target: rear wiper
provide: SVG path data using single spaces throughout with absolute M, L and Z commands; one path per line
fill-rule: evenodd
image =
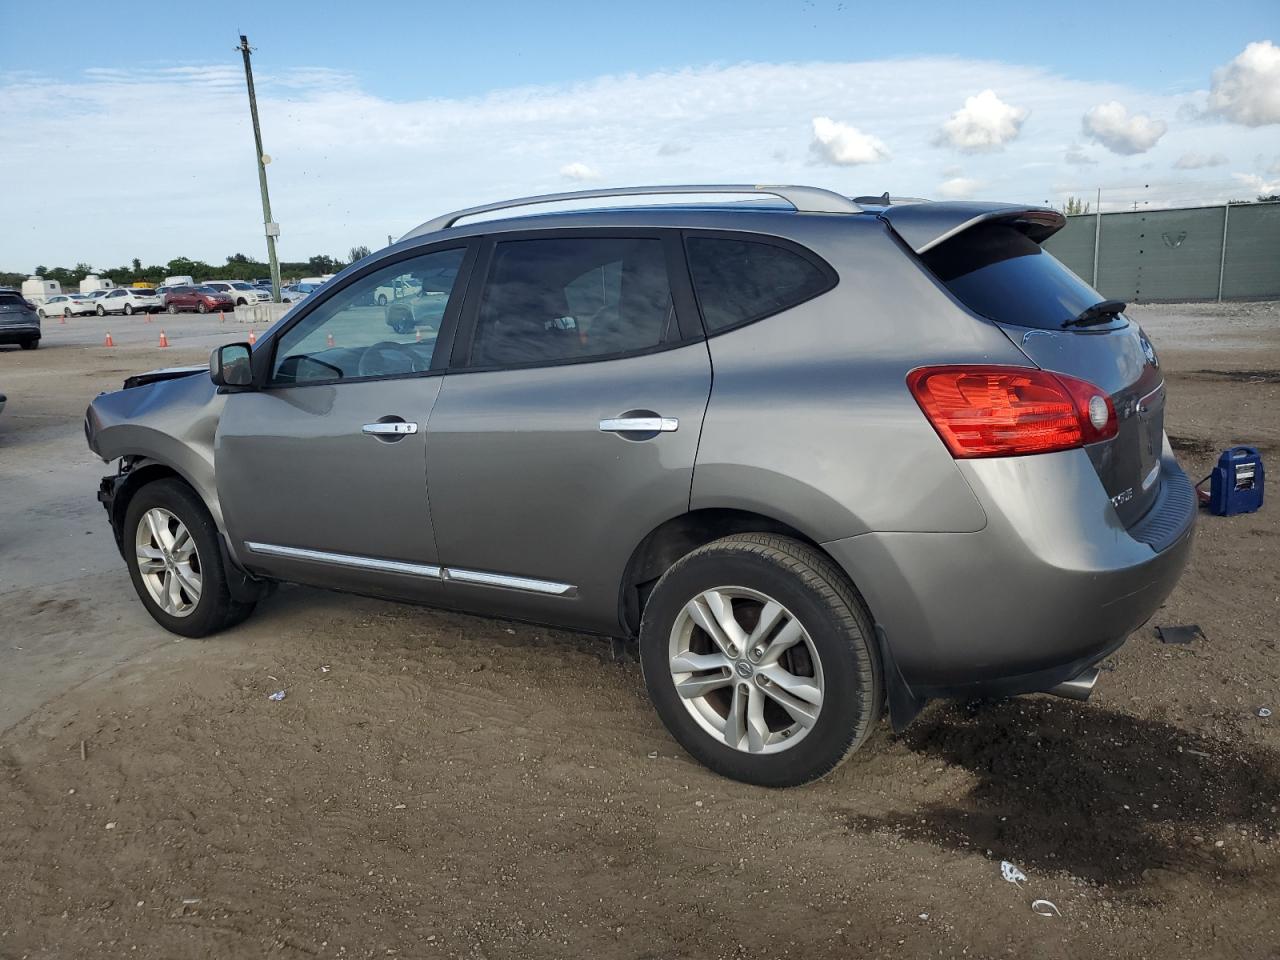
M 1107 322 L 1127 308 L 1127 302 L 1112 299 L 1099 302 L 1081 311 L 1075 318 L 1063 322 L 1062 327 L 1084 326 Z

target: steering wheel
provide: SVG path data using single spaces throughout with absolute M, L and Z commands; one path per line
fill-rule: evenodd
M 420 359 L 409 346 L 392 341 L 381 341 L 363 349 L 358 365 L 357 375 L 361 377 L 384 376 L 421 372 Z

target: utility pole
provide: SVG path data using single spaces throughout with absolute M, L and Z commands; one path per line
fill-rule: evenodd
M 250 58 L 251 52 L 246 35 L 241 35 L 239 48 L 243 57 L 256 151 L 256 158 L 260 187 L 272 285 L 273 300 L 279 304 L 281 297 L 281 286 L 280 269 L 276 251 L 276 239 L 279 234 L 279 225 L 272 220 L 266 173 L 266 164 L 268 160 L 263 151 Z

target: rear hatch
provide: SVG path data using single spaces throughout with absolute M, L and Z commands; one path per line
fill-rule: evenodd
M 10 292 L 0 292 L 0 325 L 28 325 L 35 321 L 35 314 L 28 306 L 24 298 L 18 294 Z
M 1078 317 L 1105 299 L 1039 245 L 1063 223 L 1062 215 L 1052 210 L 976 204 L 922 204 L 886 210 L 882 214 L 949 291 L 970 310 L 995 322 L 1037 367 L 1090 381 L 1111 397 L 1119 424 L 1115 438 L 1085 446 L 1121 521 L 1130 528 L 1148 511 L 1159 495 L 1159 460 L 1163 447 L 1165 388 L 1157 356 L 1141 328 L 1123 314 L 1123 304 L 1112 303 L 1108 311 L 1079 323 Z

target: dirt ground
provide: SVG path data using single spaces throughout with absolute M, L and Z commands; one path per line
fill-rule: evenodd
M 983 704 L 934 703 L 902 738 L 885 733 L 826 781 L 781 793 L 734 784 L 697 767 L 667 736 L 648 707 L 638 667 L 599 639 L 298 588 L 282 588 L 243 626 L 209 641 L 182 641 L 160 631 L 138 605 L 94 494 L 103 466 L 85 450 L 80 423 L 86 401 L 133 371 L 206 359 L 210 347 L 248 332 L 215 319 L 50 322 L 40 351 L 1 350 L 0 497 L 0 957 L 727 957 L 1280 958 L 1280 632 L 1280 511 L 1202 520 L 1191 568 L 1154 623 L 1200 625 L 1206 638 L 1180 647 L 1158 643 L 1149 624 L 1109 661 L 1092 701 L 1083 705 L 1040 696 Z M 1218 450 L 1240 441 L 1256 444 L 1280 477 L 1280 305 L 1136 307 L 1162 358 L 1169 384 L 1168 430 L 1188 472 L 1205 476 Z M 1013 861 L 1029 878 L 1020 887 L 1001 879 L 1000 861 Z M 1052 901 L 1056 915 L 1034 913 L 1036 899 Z M 174 346 L 154 347 L 163 324 Z M 99 347 L 108 326 L 119 346 Z

